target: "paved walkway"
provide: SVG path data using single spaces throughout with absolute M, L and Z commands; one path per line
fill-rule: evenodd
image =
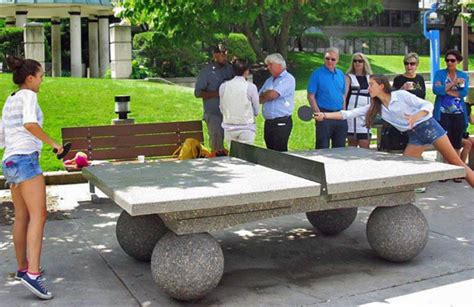
M 207 305 L 295 305 L 342 306 L 474 306 L 474 192 L 464 183 L 435 183 L 428 187 L 428 192 L 417 195 L 417 204 L 427 217 L 430 226 L 429 241 L 424 251 L 411 262 L 402 264 L 391 263 L 377 258 L 366 241 L 365 226 L 371 208 L 360 208 L 356 222 L 342 234 L 334 237 L 325 237 L 314 231 L 303 214 L 260 221 L 213 234 L 220 240 L 225 258 L 225 273 L 218 287 L 198 304 Z M 88 188 L 86 184 L 48 187 L 49 199 L 59 211 L 51 215 L 46 228 L 43 261 L 50 290 L 55 294 L 55 300 L 44 302 L 38 300 L 10 276 L 16 267 L 11 237 L 11 226 L 0 226 L 0 306 L 19 306 L 40 305 L 65 306 L 164 306 L 181 304 L 160 292 L 153 282 L 148 263 L 140 263 L 129 257 L 120 249 L 115 237 L 115 223 L 120 212 L 118 207 L 107 201 L 101 204 L 91 204 L 88 200 Z

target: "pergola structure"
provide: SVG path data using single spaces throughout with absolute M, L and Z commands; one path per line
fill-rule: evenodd
M 34 58 L 44 63 L 44 32 L 42 24 L 30 21 L 37 19 L 51 19 L 51 36 L 52 76 L 61 76 L 61 48 L 60 27 L 62 19 L 69 19 L 70 24 L 71 77 L 83 77 L 82 65 L 81 18 L 88 18 L 89 77 L 102 77 L 112 65 L 112 78 L 128 78 L 131 72 L 131 38 L 129 26 L 116 24 L 109 25 L 109 17 L 113 15 L 113 8 L 110 0 L 0 0 L 0 18 L 5 18 L 7 26 L 25 27 L 25 56 Z

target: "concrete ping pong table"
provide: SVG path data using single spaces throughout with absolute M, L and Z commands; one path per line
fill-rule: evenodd
M 415 189 L 434 181 L 466 176 L 463 168 L 446 164 L 407 158 L 402 156 L 351 147 L 300 152 L 278 152 L 240 143 L 232 142 L 230 157 L 178 161 L 99 165 L 83 169 L 83 176 L 102 191 L 124 210 L 117 221 L 116 233 L 119 244 L 128 255 L 142 261 L 151 261 L 151 272 L 159 288 L 174 298 L 181 300 L 193 300 L 204 296 L 217 286 L 224 272 L 224 258 L 220 245 L 208 232 L 263 219 L 304 212 L 312 225 L 321 232 L 328 235 L 337 234 L 349 227 L 356 217 L 358 207 L 376 207 L 370 215 L 367 225 L 367 237 L 370 245 L 379 256 L 390 261 L 402 262 L 412 259 L 422 251 L 428 238 L 428 224 L 421 211 L 415 205 Z

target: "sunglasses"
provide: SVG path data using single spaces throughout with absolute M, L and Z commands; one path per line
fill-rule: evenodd
M 457 62 L 457 59 L 447 59 L 449 58 L 445 59 L 445 62 L 448 63 L 453 63 Z
M 334 62 L 337 61 L 337 60 L 338 59 L 334 58 L 325 57 L 325 60 Z
M 404 62 L 405 67 L 406 66 L 410 65 L 411 66 L 415 66 L 418 64 L 415 62 Z
M 364 61 L 363 60 L 355 59 L 354 58 L 353 63 L 364 63 Z

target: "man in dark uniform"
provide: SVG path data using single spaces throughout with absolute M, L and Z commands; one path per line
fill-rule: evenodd
M 204 119 L 207 125 L 210 142 L 212 151 L 219 151 L 224 149 L 224 132 L 222 126 L 222 115 L 219 106 L 219 88 L 222 83 L 233 78 L 234 75 L 232 67 L 227 60 L 227 50 L 224 45 L 219 44 L 213 48 L 213 57 L 212 62 L 206 65 L 200 72 L 197 78 L 194 92 L 195 96 L 203 99 L 203 103 Z

